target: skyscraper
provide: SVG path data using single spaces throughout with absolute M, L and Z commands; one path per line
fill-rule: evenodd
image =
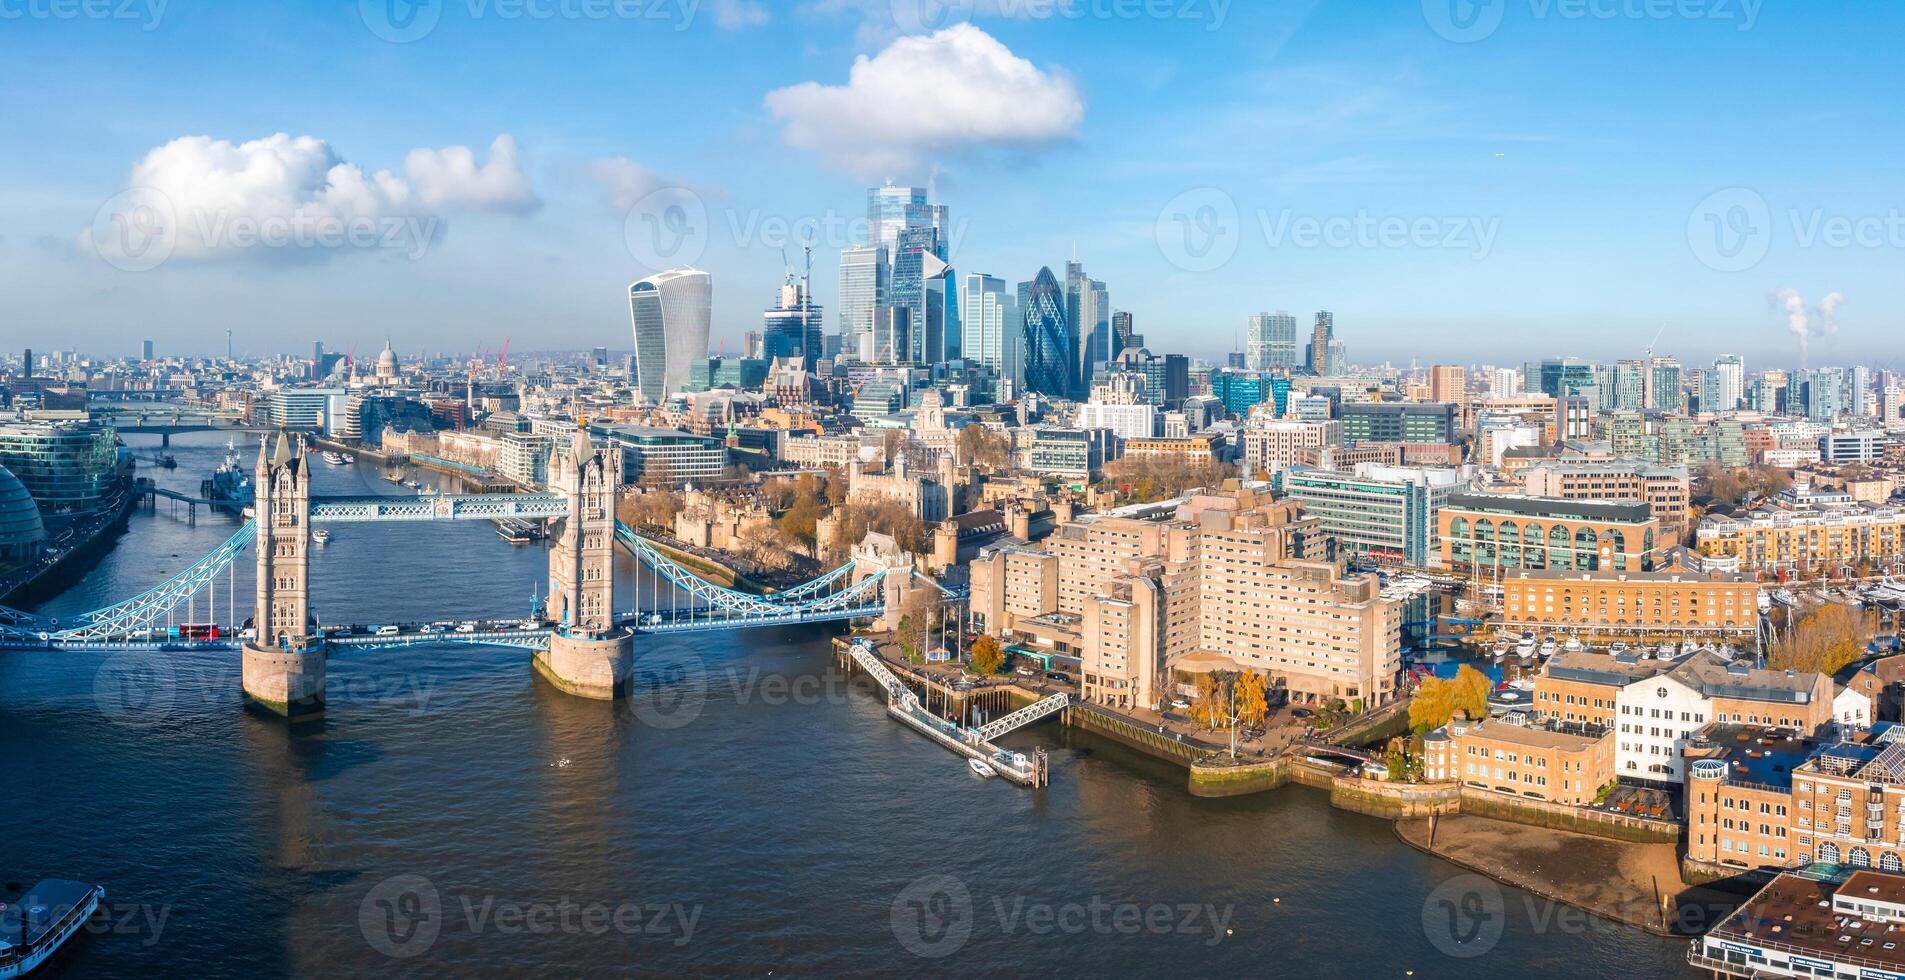
M 1649 390 L 1651 401 L 1646 408 L 1675 413 L 1685 410 L 1684 400 L 1682 367 L 1678 360 L 1671 358 L 1655 358 L 1651 367 L 1651 386 Z
M 875 310 L 887 302 L 887 252 L 882 246 L 853 246 L 842 253 L 840 270 L 839 329 L 842 351 L 859 357 L 864 341 L 872 334 Z
M 901 232 L 908 229 L 936 229 L 943 246 L 937 251 L 942 259 L 948 258 L 943 244 L 948 236 L 949 210 L 946 206 L 928 203 L 929 191 L 925 188 L 894 186 L 890 181 L 884 186 L 868 190 L 868 245 L 885 247 L 888 256 L 896 256 L 902 248 L 900 241 Z
M 1110 307 L 1106 285 L 1087 276 L 1075 256 L 1067 265 L 1065 288 L 1065 316 L 1073 334 L 1072 345 L 1076 361 L 1071 397 L 1082 399 L 1088 395 L 1087 389 L 1097 366 L 1109 360 L 1111 355 Z
M 1311 372 L 1319 376 L 1331 376 L 1333 368 L 1338 366 L 1330 364 L 1330 343 L 1334 339 L 1333 326 L 1333 314 L 1328 311 L 1318 311 L 1315 315 L 1311 340 L 1307 352 L 1306 365 Z
M 1020 387 L 1024 381 L 1021 355 L 1024 324 L 1018 313 L 1016 301 L 1004 280 L 983 274 L 966 275 L 960 304 L 963 324 L 962 356 L 992 370 L 1000 378 Z
M 707 356 L 710 325 L 712 291 L 710 274 L 691 268 L 675 268 L 636 282 L 629 287 L 638 390 L 649 403 L 659 404 L 686 384 L 693 363 Z
M 1262 313 L 1251 316 L 1248 321 L 1245 362 L 1248 368 L 1255 370 L 1277 370 L 1292 371 L 1298 367 L 1297 346 L 1297 319 L 1285 311 L 1279 310 L 1274 314 Z
M 1133 314 L 1128 311 L 1119 311 L 1112 314 L 1113 359 L 1117 357 L 1126 349 L 1142 348 L 1144 344 L 1142 336 L 1135 332 Z
M 1718 357 L 1714 362 L 1709 383 L 1712 390 L 1712 405 L 1703 404 L 1704 409 L 1721 412 L 1733 411 L 1739 407 L 1745 395 L 1745 373 L 1743 357 L 1729 354 Z
M 1076 366 L 1079 362 L 1073 344 L 1074 335 L 1067 320 L 1064 294 L 1056 277 L 1048 267 L 1043 267 L 1032 281 L 1020 283 L 1018 290 L 1018 304 L 1023 326 L 1024 385 L 1027 390 L 1058 398 L 1070 398 L 1077 386 Z
M 142 360 L 147 362 L 154 361 L 155 345 L 153 340 L 148 339 L 142 342 Z
M 823 311 L 820 305 L 812 303 L 804 284 L 796 282 L 791 272 L 779 290 L 777 305 L 764 311 L 764 329 L 759 333 L 760 350 L 749 354 L 767 359 L 784 358 L 799 358 L 806 369 L 812 370 L 822 355 L 822 335 Z

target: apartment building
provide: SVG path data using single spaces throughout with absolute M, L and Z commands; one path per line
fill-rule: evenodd
M 1591 634 L 1636 635 L 1658 632 L 1677 636 L 1751 636 L 1758 627 L 1757 584 L 1746 576 L 1678 571 L 1652 572 L 1595 572 L 1522 570 L 1502 576 L 1502 628 L 1581 632 Z
M 1612 734 L 1604 729 L 1531 727 L 1496 721 L 1453 722 L 1424 737 L 1424 771 L 1427 782 L 1449 781 L 1506 794 L 1578 806 L 1593 803 L 1601 787 L 1616 780 Z
M 1685 748 L 1692 735 L 1712 722 L 1786 728 L 1805 736 L 1815 734 L 1832 720 L 1832 680 L 1827 675 L 1760 669 L 1743 662 L 1730 662 L 1713 653 L 1697 653 L 1654 677 L 1624 686 L 1616 696 L 1617 770 L 1621 777 L 1673 783 L 1685 782 Z
M 1314 461 L 1317 450 L 1342 446 L 1342 424 L 1335 420 L 1317 421 L 1274 420 L 1270 421 L 1253 421 L 1241 434 L 1244 471 L 1248 476 L 1304 464 L 1306 459 Z
M 1685 802 L 1687 833 L 1686 855 L 1689 861 L 1747 869 L 1788 866 L 1799 860 L 1793 833 L 1795 775 L 1820 747 L 1820 743 L 1789 731 L 1753 726 L 1713 724 L 1701 730 L 1689 742 L 1687 750 L 1689 772 Z
M 1816 492 L 1805 484 L 1798 484 L 1772 502 L 1744 515 L 1713 515 L 1702 522 L 1695 537 L 1700 550 L 1708 555 L 1738 558 L 1742 570 L 1781 573 L 1825 574 L 1859 570 L 1861 564 L 1876 572 L 1905 573 L 1905 508 L 1858 502 L 1848 494 Z
M 1649 504 L 1574 500 L 1492 493 L 1452 493 L 1438 518 L 1442 564 L 1459 570 L 1506 574 L 1521 569 L 1648 571 L 1664 566 L 1668 543 Z
M 1629 501 L 1646 502 L 1664 527 L 1682 528 L 1688 520 L 1690 501 L 1690 482 L 1688 470 L 1683 466 L 1659 466 L 1639 460 L 1607 460 L 1603 461 L 1545 461 L 1524 471 L 1524 487 L 1530 495 L 1572 500 Z

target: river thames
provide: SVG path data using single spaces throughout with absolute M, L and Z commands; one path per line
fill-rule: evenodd
M 1187 796 L 1183 771 L 1090 736 L 1042 725 L 1007 738 L 1008 746 L 1052 751 L 1053 785 L 1037 793 L 972 775 L 960 759 L 884 717 L 882 698 L 832 665 L 825 629 L 801 627 L 637 640 L 638 692 L 618 705 L 567 698 L 536 678 L 525 651 L 444 646 L 332 655 L 325 717 L 292 727 L 242 707 L 236 654 L 0 654 L 0 771 L 14 809 L 0 838 L 0 873 L 11 882 L 70 876 L 106 884 L 110 908 L 53 972 L 67 977 L 399 975 L 1206 976 L 1230 973 L 1326 977 L 1689 976 L 1684 944 L 1570 912 L 1406 848 L 1383 821 L 1332 809 L 1324 793 L 1300 788 L 1217 802 Z M 546 552 L 501 541 L 487 522 L 340 526 L 313 558 L 314 606 L 322 621 L 369 623 L 525 615 L 546 577 Z M 177 572 L 230 536 L 239 519 L 201 512 L 193 527 L 161 500 L 82 580 L 35 611 L 68 615 L 131 596 Z M 223 455 L 224 436 L 175 437 L 179 470 L 141 472 L 192 494 Z M 374 466 L 332 467 L 312 456 L 316 494 L 391 492 Z M 248 553 L 230 582 L 231 599 L 247 609 L 253 567 Z

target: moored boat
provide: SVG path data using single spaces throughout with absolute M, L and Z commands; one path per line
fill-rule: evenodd
M 0 905 L 0 980 L 23 976 L 42 966 L 76 935 L 98 909 L 105 895 L 103 886 L 62 879 L 46 879 L 19 896 L 8 896 Z
M 979 759 L 969 759 L 968 762 L 969 767 L 972 772 L 984 778 L 991 778 L 997 775 L 997 771 L 989 764 Z

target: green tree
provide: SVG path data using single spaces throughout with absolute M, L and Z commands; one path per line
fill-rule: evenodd
M 1004 653 L 998 641 L 990 635 L 981 635 L 971 645 L 971 668 L 976 673 L 989 675 L 1000 673 L 1004 666 Z

